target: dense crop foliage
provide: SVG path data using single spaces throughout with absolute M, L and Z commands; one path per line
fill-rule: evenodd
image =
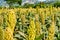
M 60 8 L 51 7 L 47 8 L 42 8 L 36 7 L 38 8 L 33 8 L 29 7 L 31 8 L 18 8 L 10 9 L 4 8 L 0 9 L 0 40 L 60 40 Z

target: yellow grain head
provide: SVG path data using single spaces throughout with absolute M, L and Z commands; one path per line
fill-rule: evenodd
M 48 10 L 46 7 L 45 12 L 46 10 L 45 16 L 46 14 L 46 18 L 50 16 L 50 12 L 48 7 Z
M 40 36 L 38 35 L 42 34 L 41 23 L 40 25 L 39 19 L 39 15 L 37 14 L 35 14 L 35 22 L 36 32 L 36 36 Z
M 35 14 L 35 21 L 39 21 L 39 15 L 37 14 Z
M 31 12 L 32 11 L 32 7 L 31 6 L 28 10 L 28 12 Z
M 30 20 L 30 24 L 27 32 L 28 33 L 27 40 L 34 40 L 35 38 L 36 33 L 35 30 L 35 25 L 34 20 Z
M 45 15 L 43 10 L 40 14 L 42 24 L 44 25 L 45 23 Z
M 4 31 L 1 25 L 0 27 L 0 40 L 4 40 Z
M 13 34 L 12 30 L 8 27 L 7 27 L 4 32 L 4 40 L 13 40 Z
M 0 26 L 2 26 L 3 22 L 3 16 L 0 15 Z
M 48 36 L 47 40 L 54 40 L 55 28 L 54 16 L 52 19 L 51 25 L 48 32 L 49 32 L 48 35 Z
M 53 10 L 51 6 L 50 11 L 50 16 L 53 12 Z
M 3 24 L 3 18 L 0 14 L 0 40 L 4 40 L 4 32 L 2 24 Z
M 42 32 L 41 25 L 39 21 L 36 21 L 36 25 L 35 23 L 36 27 L 36 36 L 40 36 L 38 35 L 42 34 Z
M 22 14 L 21 17 L 21 21 L 23 25 L 25 24 L 26 20 L 25 15 Z
M 8 25 L 7 26 L 11 28 L 13 32 L 15 27 L 16 21 L 16 16 L 14 12 L 15 11 L 10 10 L 8 13 L 7 19 L 8 17 L 7 22 Z

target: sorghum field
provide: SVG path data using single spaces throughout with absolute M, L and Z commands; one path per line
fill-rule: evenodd
M 4 8 L 0 9 L 0 40 L 60 40 L 60 8 L 58 7 L 59 8 L 52 7 L 48 8 L 50 7 L 46 8 L 42 8 L 36 7 L 38 8 L 33 8 L 29 7 L 31 8 L 9 8 L 11 9 L 7 8 Z

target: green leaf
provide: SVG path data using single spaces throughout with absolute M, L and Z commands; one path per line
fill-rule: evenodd
M 4 32 L 2 27 L 0 27 L 0 40 L 4 40 Z
M 44 33 L 39 36 L 34 39 L 36 40 L 40 40 L 44 37 Z
M 58 40 L 60 40 L 60 33 L 58 33 Z

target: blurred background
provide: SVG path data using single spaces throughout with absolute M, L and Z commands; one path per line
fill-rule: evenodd
M 27 8 L 31 6 L 32 7 L 40 6 L 40 8 L 42 4 L 43 7 L 46 7 L 50 5 L 54 6 L 55 7 L 60 7 L 60 0 L 0 0 L 0 7 L 8 7 L 6 8 L 11 7 L 27 7 Z

